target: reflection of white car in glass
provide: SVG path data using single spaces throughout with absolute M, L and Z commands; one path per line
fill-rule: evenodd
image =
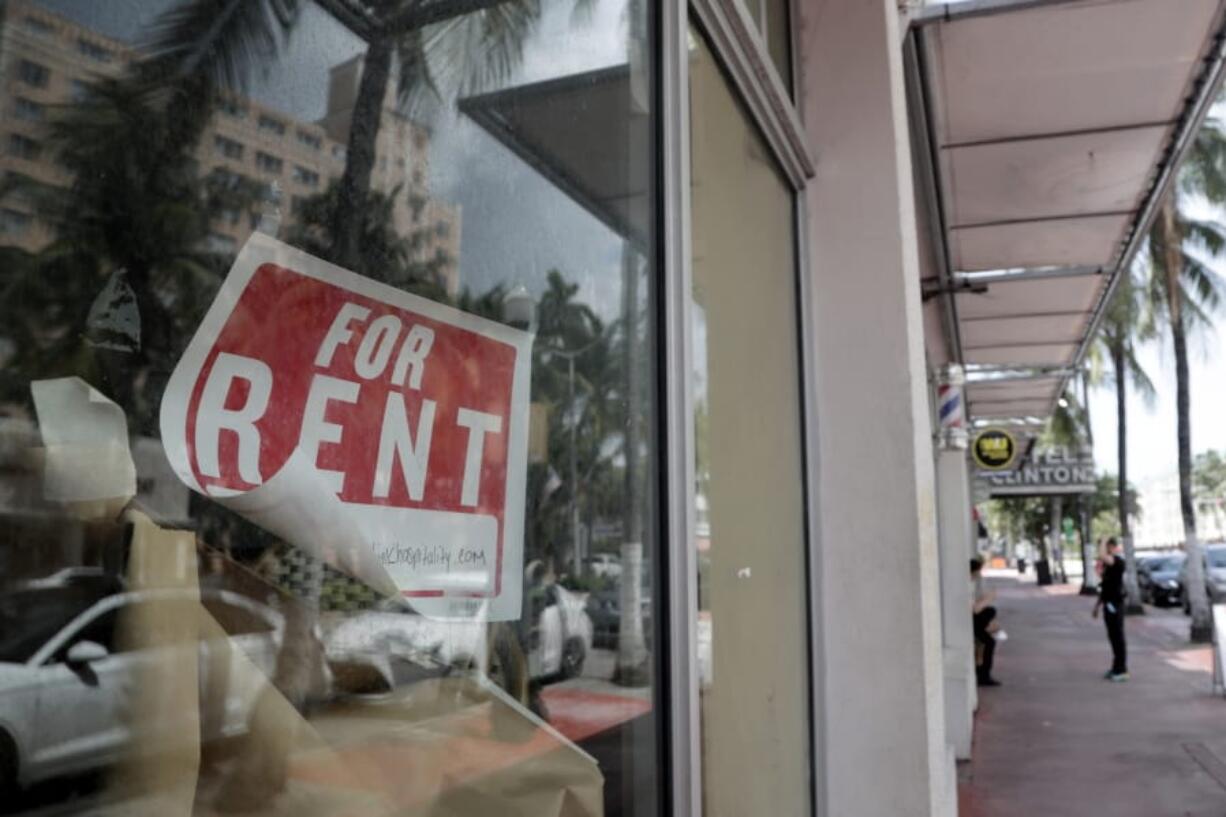
M 469 621 L 436 621 L 400 608 L 329 614 L 321 621 L 327 660 L 340 689 L 352 692 L 384 692 L 414 678 L 456 669 L 473 669 L 488 676 L 518 699 L 524 696 L 528 680 L 550 681 L 578 676 L 592 645 L 592 624 L 585 609 L 586 594 L 576 594 L 553 583 L 525 596 L 524 613 L 534 617 L 529 624 L 485 622 L 480 608 Z
M 608 553 L 599 553 L 591 556 L 586 560 L 588 570 L 593 576 L 600 577 L 616 578 L 622 576 L 622 567 L 619 555 Z
M 23 786 L 48 777 L 109 765 L 133 750 L 146 750 L 188 740 L 192 744 L 245 732 L 250 707 L 274 667 L 283 626 L 279 613 L 232 592 L 137 591 L 103 595 L 88 587 L 72 586 L 53 589 L 24 589 L 0 595 L 0 790 L 15 783 Z M 197 653 L 188 660 L 198 660 L 200 704 L 199 733 L 174 718 L 159 723 L 138 722 L 142 696 L 157 695 L 157 670 L 181 665 L 189 648 Z M 158 638 L 158 633 L 137 632 L 143 625 L 173 621 L 195 623 L 200 637 L 196 646 L 179 643 L 134 648 L 133 638 Z M 198 614 L 202 605 L 221 629 Z

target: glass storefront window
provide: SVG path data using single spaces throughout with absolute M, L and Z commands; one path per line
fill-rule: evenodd
M 704 811 L 707 815 L 811 814 L 811 761 L 803 462 L 793 194 L 759 132 L 754 127 L 701 35 L 694 33 L 690 75 L 694 343 L 695 353 L 696 556 L 698 568 L 698 642 Z
M 499 4 L 266 0 L 220 5 L 209 0 L 116 4 L 77 0 L 10 0 L 0 11 L 0 109 L 38 105 L 42 115 L 0 121 L 3 143 L 40 146 L 0 156 L 0 697 L 0 787 L 12 812 L 124 813 L 656 815 L 666 789 L 657 755 L 655 446 L 656 126 L 649 4 L 636 0 L 508 0 Z

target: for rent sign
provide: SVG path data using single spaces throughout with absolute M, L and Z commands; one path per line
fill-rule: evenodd
M 175 472 L 192 488 L 218 500 L 293 543 L 387 590 L 394 587 L 425 613 L 442 617 L 467 616 L 479 610 L 495 620 L 519 616 L 531 337 L 526 333 L 410 295 L 316 259 L 263 235 L 255 233 L 239 255 L 218 296 L 172 376 L 161 408 L 162 435 Z

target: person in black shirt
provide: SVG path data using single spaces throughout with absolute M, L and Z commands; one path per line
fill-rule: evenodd
M 1099 610 L 1103 610 L 1105 624 L 1113 655 L 1112 668 L 1103 676 L 1108 680 L 1119 682 L 1128 680 L 1126 639 L 1124 627 L 1125 605 L 1125 593 L 1124 582 L 1125 562 L 1119 545 L 1114 538 L 1109 538 L 1100 555 L 1103 568 L 1098 599 L 1093 610 L 1093 616 L 1097 617 Z

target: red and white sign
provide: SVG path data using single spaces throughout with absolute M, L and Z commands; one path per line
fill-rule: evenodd
M 188 486 L 236 510 L 292 544 L 312 552 L 384 590 L 397 589 L 425 614 L 442 618 L 481 616 L 497 621 L 520 616 L 531 335 L 412 295 L 316 259 L 258 232 L 243 247 L 222 288 L 170 379 L 161 408 L 162 436 L 173 467 Z

